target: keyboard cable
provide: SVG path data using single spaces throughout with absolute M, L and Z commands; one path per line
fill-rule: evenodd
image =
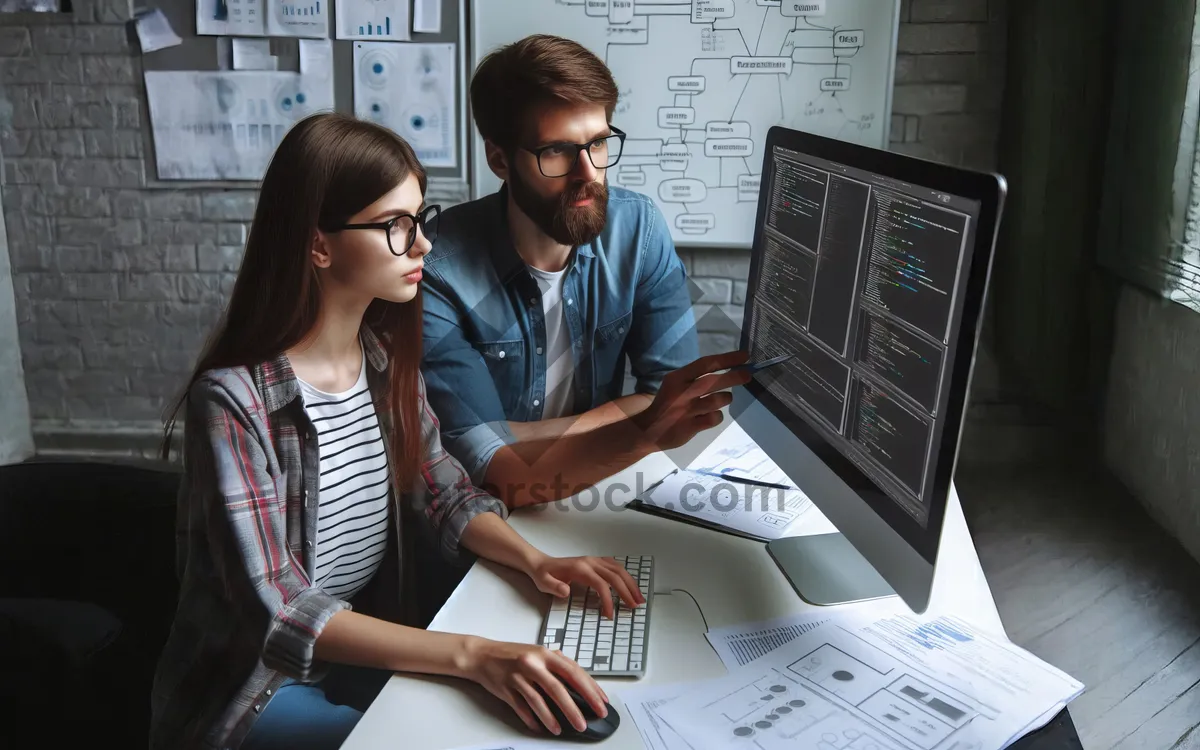
M 710 630 L 705 616 L 702 609 L 697 600 L 689 591 L 679 588 L 675 588 L 665 591 L 655 591 L 653 595 L 666 595 L 668 596 L 676 592 L 686 594 L 694 603 L 703 621 L 706 633 Z

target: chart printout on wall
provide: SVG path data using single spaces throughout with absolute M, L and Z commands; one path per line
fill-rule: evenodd
M 295 122 L 312 113 L 332 110 L 334 106 L 332 77 L 273 71 L 145 71 L 145 78 L 158 178 L 198 180 L 261 180 L 277 145 Z
M 411 145 L 422 164 L 427 167 L 456 167 L 458 163 L 456 140 L 458 127 L 455 104 L 456 78 L 456 45 L 451 43 L 401 43 L 354 42 L 354 110 L 356 117 L 373 121 L 392 129 Z
M 337 0 L 336 15 L 336 35 L 338 39 L 378 41 L 408 41 L 411 37 L 411 0 Z
M 768 128 L 778 125 L 878 148 L 887 148 L 900 0 L 553 0 L 472 0 L 472 67 L 492 49 L 536 32 L 573 38 L 597 54 L 611 68 L 621 96 L 611 123 L 629 134 L 619 164 L 608 173 L 608 182 L 651 196 L 665 216 L 676 244 L 694 246 L 749 247 L 752 242 L 764 145 Z M 482 139 L 473 134 L 472 187 L 474 197 L 494 192 L 500 185 L 485 163 Z
M 329 22 L 330 0 L 267 0 L 268 9 L 266 14 L 267 34 L 271 36 L 287 36 L 317 38 L 329 38 Z

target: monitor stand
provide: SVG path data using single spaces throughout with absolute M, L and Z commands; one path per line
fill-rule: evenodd
M 816 535 L 791 537 L 769 541 L 767 550 L 802 599 L 810 604 L 824 606 L 852 603 L 896 595 L 894 591 L 872 566 L 840 532 Z

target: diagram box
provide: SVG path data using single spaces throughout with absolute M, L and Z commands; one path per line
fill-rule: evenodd
M 660 160 L 659 165 L 662 170 L 667 171 L 685 171 L 690 161 L 691 154 L 689 149 L 686 144 L 678 143 L 665 144 L 660 153 Z
M 715 214 L 698 214 L 684 213 L 676 216 L 674 221 L 676 228 L 688 232 L 705 232 L 714 228 L 716 220 Z
M 695 109 L 691 107 L 660 107 L 658 111 L 658 123 L 660 127 L 678 127 L 693 124 L 695 120 Z
M 633 0 L 609 0 L 609 22 L 613 24 L 625 24 L 631 22 L 634 16 L 634 4 Z
M 865 35 L 863 30 L 839 30 L 834 33 L 834 45 L 835 55 L 839 50 L 852 49 L 855 51 L 864 45 L 864 41 Z
M 662 181 L 659 186 L 659 198 L 666 203 L 678 203 L 699 202 L 707 199 L 707 186 L 702 180 L 689 178 L 675 178 Z
M 637 170 L 624 170 L 619 172 L 616 176 L 616 182 L 622 186 L 631 187 L 644 186 L 646 183 L 646 174 L 639 169 Z
M 742 56 L 735 56 L 730 58 L 730 74 L 778 74 L 789 75 L 792 71 L 792 57 Z
M 691 17 L 692 23 L 701 24 L 707 24 L 717 19 L 732 18 L 735 13 L 734 0 L 692 0 Z
M 820 81 L 820 89 L 823 91 L 845 91 L 850 89 L 850 80 L 847 78 L 825 78 Z
M 668 79 L 668 89 L 671 91 L 691 93 L 699 93 L 704 91 L 706 87 L 706 81 L 704 76 L 670 76 Z
M 750 138 L 710 138 L 705 140 L 705 155 L 709 157 L 747 157 L 753 154 L 754 144 Z
M 706 136 L 712 138 L 747 138 L 751 137 L 751 132 L 750 123 L 743 121 L 735 121 L 731 122 L 723 121 L 711 121 L 706 124 Z
M 784 0 L 780 6 L 781 15 L 785 17 L 816 16 L 824 16 L 826 12 L 826 0 Z
M 609 14 L 609 0 L 585 0 L 585 12 L 587 16 L 596 17 L 607 17 Z
M 757 202 L 761 179 L 761 175 L 739 175 L 737 185 L 737 201 Z

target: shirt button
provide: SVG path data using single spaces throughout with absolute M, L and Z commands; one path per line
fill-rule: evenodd
M 539 355 L 543 354 L 543 348 L 541 347 L 537 347 L 536 352 Z
M 535 399 L 533 402 L 533 406 L 535 406 L 535 407 L 540 405 L 540 400 Z
M 270 689 L 266 689 L 265 693 L 268 697 L 272 695 L 273 693 L 274 692 Z
M 305 547 L 311 549 L 313 545 L 311 541 L 306 541 L 305 543 Z
M 625 328 L 623 327 L 619 327 L 618 329 L 618 333 L 621 334 L 622 334 L 625 332 Z
M 261 712 L 261 704 L 256 704 L 253 706 L 253 710 L 256 714 Z
M 573 300 L 571 299 L 567 299 L 565 303 L 569 306 L 573 304 Z
M 506 352 L 502 350 L 498 353 L 498 357 L 502 359 L 506 357 Z
M 529 304 L 532 305 L 536 305 L 537 303 L 537 299 L 531 297 L 529 300 Z

